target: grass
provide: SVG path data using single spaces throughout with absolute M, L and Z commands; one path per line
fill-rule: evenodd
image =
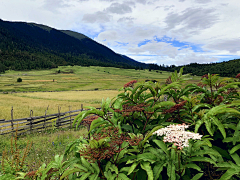
M 44 92 L 24 93 L 0 94 L 0 119 L 4 119 L 8 120 L 11 119 L 11 109 L 13 105 L 13 118 L 16 119 L 20 118 L 29 117 L 30 111 L 31 109 L 33 112 L 33 116 L 40 116 L 45 114 L 45 110 L 48 109 L 46 114 L 53 114 L 58 112 L 58 107 L 61 107 L 61 112 L 65 112 L 71 110 L 81 109 L 81 104 L 87 106 L 100 107 L 101 102 L 103 97 L 105 100 L 107 97 L 112 98 L 116 96 L 120 92 L 116 90 L 103 90 L 99 91 L 75 91 L 53 92 Z
M 31 171 L 36 170 L 44 163 L 48 164 L 50 161 L 54 160 L 54 156 L 57 154 L 64 154 L 65 150 L 66 147 L 72 142 L 77 139 L 81 136 L 85 136 L 87 134 L 87 130 L 84 128 L 81 129 L 76 131 L 74 130 L 65 130 L 61 129 L 53 131 L 47 131 L 45 132 L 28 135 L 22 137 L 18 137 L 17 144 L 18 148 L 20 151 L 20 157 L 24 156 L 23 155 L 24 148 L 25 148 L 28 142 L 32 142 L 32 146 L 29 153 L 26 158 L 25 160 L 27 167 L 28 171 Z M 5 149 L 8 150 L 8 156 L 12 156 L 10 151 L 11 147 L 11 137 L 6 135 L 3 136 L 1 136 L 0 143 L 0 154 L 2 157 L 2 153 Z M 68 156 L 71 157 L 72 153 Z
M 61 106 L 61 112 L 68 111 L 71 106 L 71 110 L 80 109 L 82 104 L 85 106 L 90 106 L 99 107 L 103 98 L 106 99 L 107 97 L 112 98 L 116 96 L 119 92 L 118 90 L 126 83 L 135 79 L 142 82 L 148 79 L 153 80 L 153 79 L 163 83 L 170 74 L 169 72 L 164 72 L 160 73 L 155 71 L 142 70 L 124 69 L 109 67 L 101 67 L 93 66 L 89 67 L 73 66 L 65 66 L 54 69 L 48 70 L 17 71 L 8 71 L 0 76 L 0 91 L 4 92 L 6 93 L 0 93 L 0 119 L 4 119 L 8 120 L 11 119 L 11 108 L 13 107 L 14 110 L 13 119 L 19 118 L 28 117 L 31 109 L 33 112 L 33 116 L 37 116 L 44 115 L 46 109 L 48 109 L 47 114 L 50 114 L 58 112 L 58 107 Z M 17 80 L 20 76 L 23 81 L 18 84 Z M 49 92 L 50 91 L 62 91 L 60 92 Z M 31 93 L 22 93 L 27 91 Z M 62 73 L 58 73 L 59 69 Z M 66 72 L 74 72 L 72 73 L 64 73 Z M 42 92 L 47 90 L 48 92 Z M 19 92 L 17 93 L 11 93 L 13 92 Z M 38 91 L 36 92 L 31 92 L 32 91 Z
M 46 108 L 47 110 L 47 114 L 52 114 L 58 112 L 58 107 L 61 107 L 61 112 L 70 110 L 80 109 L 81 105 L 99 107 L 103 98 L 106 99 L 107 97 L 112 98 L 119 94 L 118 89 L 131 80 L 137 80 L 142 83 L 146 80 L 156 80 L 163 84 L 171 73 L 167 72 L 160 73 L 155 71 L 126 69 L 113 68 L 109 67 L 94 67 L 66 66 L 51 70 L 17 71 L 9 71 L 0 76 L 0 91 L 4 92 L 8 92 L 8 94 L 0 93 L 0 119 L 11 119 L 11 108 L 13 107 L 14 110 L 13 119 L 19 118 L 28 117 L 31 109 L 33 112 L 33 116 L 37 116 L 44 115 Z M 26 162 L 28 167 L 28 171 L 36 170 L 44 163 L 48 164 L 53 159 L 55 154 L 63 154 L 67 145 L 82 135 L 87 135 L 87 130 L 84 128 L 78 131 L 70 130 L 53 130 L 24 136 L 18 138 L 18 146 L 21 153 L 26 146 L 28 141 L 33 142 L 33 144 L 29 154 L 26 158 Z M 9 150 L 11 146 L 10 136 L 5 135 L 0 137 L 0 156 L 5 149 Z M 195 76 L 187 83 L 199 83 L 200 77 Z M 23 80 L 23 82 L 17 84 L 17 80 L 20 76 Z M 58 69 L 61 72 L 75 72 L 73 73 L 57 73 Z M 39 91 L 25 93 L 22 91 Z M 55 91 L 53 92 L 42 92 L 44 91 Z M 19 93 L 10 93 L 15 91 Z
M 65 66 L 54 69 L 48 70 L 19 71 L 8 71 L 4 74 L 0 76 L 0 91 L 4 92 L 23 91 L 57 91 L 80 90 L 93 90 L 97 88 L 101 90 L 108 89 L 118 89 L 131 80 L 135 79 L 139 81 L 144 81 L 147 79 L 154 79 L 163 82 L 171 74 L 168 72 L 162 72 L 162 74 L 158 73 L 155 71 L 142 70 L 124 69 L 109 67 L 99 67 L 93 66 L 89 67 L 73 66 Z M 23 81 L 19 83 L 17 82 L 17 78 L 22 78 Z M 74 73 L 57 73 L 59 69 L 62 72 L 72 72 Z

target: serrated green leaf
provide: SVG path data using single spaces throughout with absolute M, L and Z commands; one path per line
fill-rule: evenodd
M 197 104 L 199 105 L 195 105 L 192 109 L 192 112 L 194 112 L 200 108 L 206 107 L 210 109 L 212 107 L 208 104 Z
M 189 162 L 195 161 L 204 162 L 208 162 L 215 165 L 217 164 L 211 159 L 206 157 L 192 157 L 186 160 Z
M 237 153 L 233 153 L 232 155 L 231 153 L 231 156 L 236 163 L 239 167 L 240 169 L 240 158 L 238 154 Z
M 233 169 L 229 169 L 225 172 L 227 173 L 225 173 L 221 176 L 220 180 L 229 180 L 233 175 L 238 174 L 240 173 L 240 170 Z
M 110 164 L 112 165 L 108 168 L 113 172 L 114 170 L 117 175 L 118 173 L 118 169 L 116 165 L 114 164 Z
M 90 126 L 89 134 L 93 129 L 95 129 L 100 126 L 104 124 L 108 124 L 108 122 L 106 121 L 102 121 L 100 122 Z
M 157 159 L 155 155 L 151 153 L 144 153 L 142 154 L 138 154 L 137 157 L 137 161 L 141 160 L 146 161 L 148 161 L 152 163 L 156 162 L 156 158 Z
M 168 156 L 169 154 L 169 152 L 168 152 L 166 144 L 162 141 L 158 140 L 154 139 L 156 140 L 152 140 L 157 144 L 157 146 L 163 150 Z
M 127 175 L 130 175 L 135 169 L 139 163 L 140 162 L 134 162 L 130 168 Z
M 202 172 L 201 168 L 194 163 L 190 163 L 185 165 L 184 164 L 184 168 L 190 168 L 195 169 L 201 172 Z
M 119 172 L 129 172 L 130 168 L 131 167 L 125 167 L 121 168 Z
M 209 148 L 210 149 L 204 150 L 202 150 L 196 151 L 191 154 L 191 156 L 198 156 L 199 154 L 199 156 L 207 154 L 211 155 L 220 156 L 218 152 L 214 150 Z
M 168 175 L 170 180 L 175 180 L 176 178 L 176 174 L 175 170 L 176 168 L 174 163 L 173 162 L 169 162 L 167 168 L 167 175 Z
M 76 168 L 73 168 L 66 170 L 62 175 L 60 178 L 60 180 L 61 180 L 66 177 L 70 175 L 71 174 L 78 172 L 81 172 L 82 170 L 83 169 Z
M 89 179 L 90 180 L 97 180 L 98 178 L 98 174 L 92 174 L 88 177 Z
M 118 178 L 121 178 L 123 180 L 132 180 L 130 179 L 123 173 L 119 173 L 118 176 Z
M 196 123 L 195 127 L 195 131 L 193 132 L 197 133 L 198 131 L 198 130 L 203 123 L 203 121 L 202 120 L 198 120 Z
M 91 174 L 92 173 L 86 173 L 82 175 L 79 179 L 80 180 L 84 180 L 88 178 Z
M 160 162 L 154 166 L 153 171 L 154 180 L 157 180 L 159 177 L 162 171 L 164 166 L 166 163 L 164 162 Z
M 150 132 L 149 131 L 142 142 L 143 146 L 149 138 L 150 137 L 152 136 L 154 132 L 161 128 L 163 128 L 163 126 L 158 126 L 154 127 Z
M 204 173 L 199 173 L 195 175 L 191 180 L 197 180 L 201 178 Z
M 235 146 L 228 152 L 231 154 L 235 153 L 236 151 L 240 149 L 240 144 L 239 144 Z
M 105 168 L 105 171 L 108 171 L 110 166 L 111 166 L 111 162 L 109 161 L 108 161 Z
M 87 171 L 90 171 L 92 173 L 94 173 L 94 171 L 89 162 L 82 156 L 80 157 L 81 159 L 82 164 L 89 170 Z
M 218 128 L 222 134 L 224 138 L 226 138 L 226 134 L 223 124 L 214 116 L 210 117 L 211 119 L 211 121 L 212 119 L 216 126 L 217 124 Z
M 153 180 L 153 172 L 149 162 L 143 162 L 145 161 L 141 162 L 140 164 L 142 168 L 143 169 L 147 172 L 148 178 L 148 180 Z

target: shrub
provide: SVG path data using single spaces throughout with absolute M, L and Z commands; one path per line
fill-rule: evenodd
M 65 155 L 75 151 L 75 156 L 71 159 L 65 161 L 59 156 L 43 170 L 46 174 L 52 168 L 57 171 L 52 172 L 54 177 L 74 179 L 80 178 L 85 179 L 143 179 L 155 180 L 162 179 L 200 179 L 201 177 L 205 179 L 217 179 L 224 180 L 233 177 L 239 180 L 240 168 L 240 160 L 239 156 L 240 146 L 240 102 L 235 100 L 240 99 L 239 95 L 232 89 L 236 89 L 239 82 L 233 82 L 227 83 L 226 79 L 220 80 L 217 75 L 209 75 L 202 78 L 201 85 L 189 84 L 182 88 L 183 83 L 187 80 L 186 76 L 182 75 L 182 68 L 179 73 L 175 72 L 168 78 L 168 84 L 160 85 L 161 84 L 151 82 L 139 83 L 131 81 L 123 86 L 122 91 L 112 102 L 110 99 L 102 100 L 101 110 L 90 106 L 90 110 L 82 111 L 75 119 L 73 123 L 78 127 L 83 120 L 90 115 L 96 115 L 97 118 L 92 121 L 89 130 L 89 138 L 81 137 L 70 144 L 66 150 Z M 161 101 L 161 96 L 167 95 L 169 101 Z M 188 131 L 184 130 L 188 127 Z
M 18 78 L 17 81 L 18 82 L 22 82 L 22 78 Z

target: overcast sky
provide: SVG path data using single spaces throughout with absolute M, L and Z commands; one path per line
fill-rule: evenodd
M 240 0 L 0 0 L 0 18 L 3 20 L 33 22 L 50 26 L 57 29 L 72 30 L 81 33 L 110 48 L 116 52 L 126 55 L 138 61 L 149 63 L 153 63 L 169 65 L 173 64 L 177 65 L 188 64 L 192 62 L 205 63 L 224 61 L 240 58 Z

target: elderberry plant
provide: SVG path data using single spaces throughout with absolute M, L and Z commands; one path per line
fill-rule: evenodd
M 93 107 L 80 113 L 73 122 L 77 127 L 83 122 L 90 125 L 89 129 L 88 137 L 81 137 L 74 142 L 70 143 L 66 150 L 65 155 L 75 151 L 75 156 L 63 163 L 65 167 L 57 175 L 61 175 L 60 179 L 119 179 L 127 180 L 142 179 L 156 180 L 165 179 L 175 180 L 186 179 L 238 179 L 240 171 L 239 168 L 240 160 L 238 155 L 240 152 L 240 101 L 238 75 L 236 79 L 222 79 L 217 75 L 208 74 L 203 76 L 201 82 L 197 84 L 182 84 L 187 80 L 186 76 L 182 75 L 183 69 L 178 73 L 175 71 L 167 80 L 165 84 L 146 82 L 142 83 L 134 80 L 124 85 L 119 95 L 112 100 L 108 99 L 102 101 L 101 109 L 97 109 Z M 163 101 L 164 96 L 168 96 L 168 101 Z M 184 130 L 188 127 L 188 131 Z

